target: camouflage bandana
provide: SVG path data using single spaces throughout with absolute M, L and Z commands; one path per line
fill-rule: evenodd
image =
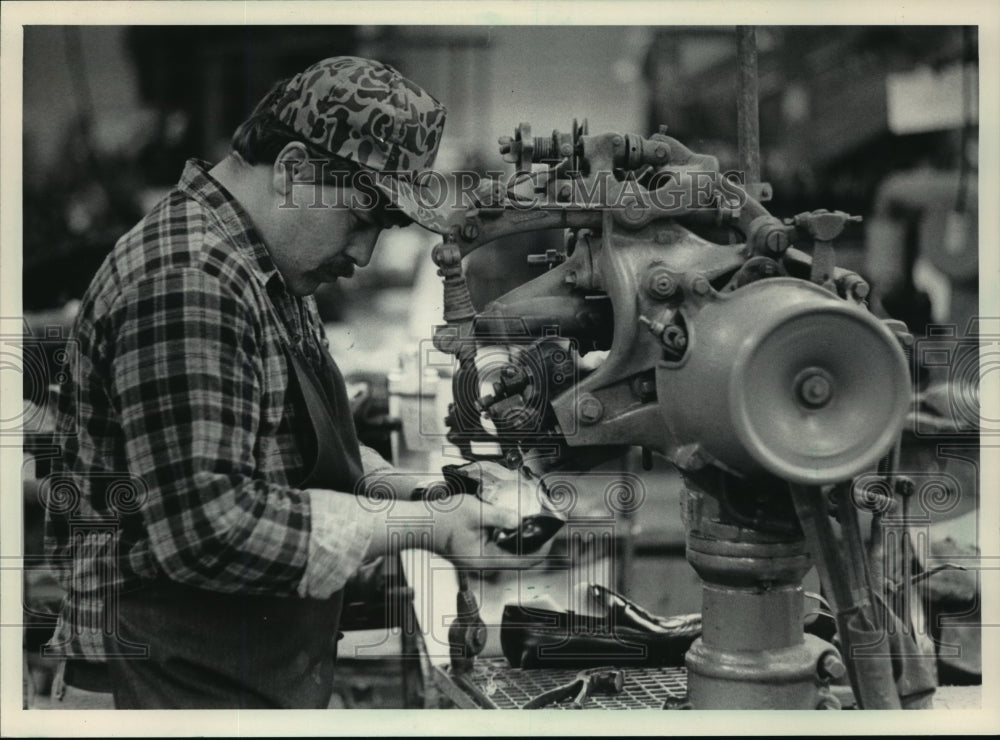
M 433 166 L 446 119 L 446 110 L 437 100 L 389 66 L 373 60 L 349 56 L 323 59 L 291 79 L 270 106 L 279 121 L 319 149 L 356 163 L 366 169 L 392 176 L 374 178 L 375 183 L 405 214 L 424 227 L 440 233 L 448 233 L 459 215 L 426 208 L 426 201 L 408 180 Z

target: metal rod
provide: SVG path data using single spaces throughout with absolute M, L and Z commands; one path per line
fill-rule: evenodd
M 755 26 L 737 26 L 738 94 L 738 145 L 739 167 L 745 178 L 745 184 L 754 185 L 761 181 L 760 164 L 758 82 L 758 58 Z
M 882 656 L 867 658 L 855 654 L 855 649 L 878 643 L 884 635 L 877 630 L 871 617 L 871 605 L 869 599 L 858 600 L 855 595 L 862 592 L 862 584 L 853 582 L 851 569 L 845 561 L 845 544 L 836 538 L 828 516 L 826 502 L 820 488 L 792 484 L 790 488 L 792 500 L 806 539 L 809 552 L 819 574 L 821 583 L 834 607 L 842 653 L 859 707 L 863 709 L 900 709 L 900 702 L 892 671 L 892 664 Z

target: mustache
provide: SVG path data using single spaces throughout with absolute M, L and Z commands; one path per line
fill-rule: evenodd
M 350 258 L 343 255 L 338 255 L 323 264 L 320 269 L 323 274 L 333 277 L 352 277 L 356 267 L 356 263 Z

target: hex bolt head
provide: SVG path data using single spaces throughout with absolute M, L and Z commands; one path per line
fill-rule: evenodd
M 618 147 L 623 144 L 623 138 L 619 135 L 615 135 L 612 139 L 613 146 Z
M 586 394 L 579 400 L 577 409 L 580 420 L 586 424 L 593 424 L 599 421 L 602 417 L 604 412 L 603 405 L 600 400 L 590 394 Z
M 677 283 L 667 269 L 663 267 L 657 267 L 648 272 L 645 286 L 647 291 L 652 298 L 661 300 L 668 298 L 676 292 L 677 288 Z
M 711 290 L 711 286 L 708 280 L 702 276 L 697 276 L 692 282 L 691 287 L 694 294 L 700 296 L 706 296 Z
M 563 184 L 558 191 L 558 197 L 562 200 L 569 200 L 571 196 L 572 192 L 571 186 L 568 184 Z
M 862 280 L 854 283 L 851 289 L 852 294 L 856 299 L 863 300 L 869 295 L 870 287 L 868 283 Z
M 561 144 L 560 152 L 562 156 L 570 156 L 572 153 L 572 145 L 568 143 Z
M 665 159 L 668 155 L 668 151 L 666 147 L 662 146 L 657 146 L 654 151 L 655 156 L 659 159 Z
M 845 665 L 837 655 L 833 653 L 828 653 L 821 658 L 818 668 L 818 671 L 821 678 L 835 680 L 839 680 L 845 675 L 847 670 Z

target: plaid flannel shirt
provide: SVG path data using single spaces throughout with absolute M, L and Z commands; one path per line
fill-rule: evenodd
M 160 577 L 215 591 L 325 598 L 340 588 L 358 568 L 374 529 L 373 515 L 342 495 L 293 488 L 306 472 L 296 439 L 295 407 L 285 394 L 290 375 L 283 347 L 288 346 L 318 367 L 328 347 L 313 299 L 290 294 L 245 211 L 208 173 L 207 164 L 190 160 L 176 189 L 119 241 L 98 272 L 82 302 L 71 340 L 77 343 L 79 360 L 60 389 L 56 428 L 64 440 L 62 469 L 46 482 L 46 548 L 67 592 L 49 651 L 93 660 L 105 657 L 101 631 L 113 631 L 115 594 Z M 363 463 L 368 471 L 388 465 L 368 450 Z

